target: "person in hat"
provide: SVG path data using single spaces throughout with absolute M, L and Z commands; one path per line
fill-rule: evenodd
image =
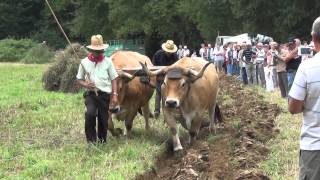
M 161 49 L 156 52 L 153 57 L 152 61 L 153 65 L 158 66 L 169 66 L 176 62 L 178 59 L 178 57 L 176 53 L 177 49 L 177 47 L 172 40 L 167 40 L 166 42 L 162 44 Z M 156 96 L 155 107 L 154 116 L 157 118 L 160 114 L 161 93 L 161 86 L 163 82 L 163 81 L 159 79 L 157 80 L 156 89 Z
M 78 72 L 76 77 L 78 82 L 82 87 L 86 88 L 84 95 L 86 109 L 85 116 L 85 130 L 86 138 L 88 143 L 95 143 L 98 137 L 98 142 L 105 143 L 107 136 L 107 127 L 109 104 L 111 99 L 111 103 L 117 103 L 117 86 L 116 79 L 118 75 L 114 66 L 110 58 L 104 57 L 104 50 L 108 48 L 108 44 L 103 44 L 103 38 L 100 34 L 91 36 L 91 45 L 86 46 L 89 51 L 90 52 L 86 58 L 82 59 L 79 67 Z M 98 126 L 96 132 L 96 116 L 98 120 Z

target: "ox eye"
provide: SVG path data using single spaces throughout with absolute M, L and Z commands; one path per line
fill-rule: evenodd
M 185 87 L 186 83 L 184 82 L 180 85 L 183 87 Z

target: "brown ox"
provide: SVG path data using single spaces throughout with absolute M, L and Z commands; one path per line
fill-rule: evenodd
M 149 101 L 153 94 L 154 90 L 149 84 L 149 82 L 144 82 L 142 77 L 136 77 L 130 74 L 123 71 L 118 71 L 119 77 L 117 80 L 118 103 L 112 107 L 110 107 L 110 111 L 114 114 L 117 119 L 120 120 L 125 121 L 126 130 L 125 134 L 129 135 L 131 128 L 132 130 L 133 121 L 139 109 L 141 109 L 145 120 L 145 128 L 148 129 L 149 127 L 149 118 L 150 112 L 149 105 Z M 118 51 L 110 56 L 116 69 L 131 68 L 135 68 L 140 67 L 139 62 L 147 64 L 149 66 L 153 66 L 149 58 L 136 52 L 124 51 Z M 118 135 L 122 130 L 115 131 L 111 115 L 109 116 L 108 123 L 108 129 L 111 131 L 113 135 Z
M 195 139 L 199 132 L 200 128 L 203 123 L 203 118 L 200 118 L 207 112 L 209 112 L 210 124 L 210 128 L 214 126 L 215 118 L 216 117 L 221 120 L 220 110 L 216 104 L 218 89 L 219 78 L 214 65 L 200 58 L 192 58 L 186 57 L 179 60 L 172 65 L 164 69 L 151 72 L 145 65 L 141 64 L 144 70 L 149 76 L 153 76 L 165 73 L 164 82 L 161 88 L 162 96 L 162 105 L 164 118 L 171 131 L 173 142 L 174 152 L 183 149 L 181 145 L 177 130 L 176 121 L 179 121 L 183 127 L 189 131 L 189 142 L 191 143 Z

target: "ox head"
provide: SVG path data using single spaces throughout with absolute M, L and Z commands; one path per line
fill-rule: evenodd
M 187 96 L 190 89 L 191 84 L 195 82 L 197 80 L 202 77 L 206 69 L 210 64 L 210 63 L 205 64 L 199 72 L 194 70 L 190 68 L 170 67 L 154 71 L 150 71 L 147 67 L 147 66 L 142 63 L 140 63 L 142 67 L 142 68 L 147 74 L 149 76 L 165 75 L 163 83 L 161 87 L 161 88 L 164 104 L 167 108 L 178 108 L 184 100 L 186 96 Z
M 116 113 L 120 112 L 121 108 L 120 110 L 121 105 L 124 100 L 126 92 L 128 88 L 128 83 L 134 79 L 135 77 L 135 75 L 132 75 L 123 71 L 119 70 L 118 72 L 117 70 L 118 75 L 119 75 L 117 79 L 117 86 L 118 100 L 118 104 L 112 104 L 109 109 L 111 113 Z

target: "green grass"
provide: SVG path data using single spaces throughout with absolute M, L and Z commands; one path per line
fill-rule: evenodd
M 269 102 L 280 106 L 282 110 L 281 114 L 276 118 L 275 123 L 280 132 L 276 137 L 268 142 L 267 145 L 271 150 L 267 160 L 261 163 L 260 165 L 263 170 L 271 179 L 280 180 L 291 180 L 298 179 L 299 168 L 298 164 L 299 150 L 299 141 L 300 129 L 302 121 L 302 115 L 292 115 L 288 112 L 287 107 L 287 99 L 281 98 L 279 90 L 270 93 L 266 91 L 259 87 L 254 87 L 254 91 L 258 92 L 263 95 L 264 99 Z
M 168 136 L 168 132 L 162 120 L 150 120 L 152 129 L 148 132 L 144 130 L 144 122 L 141 116 L 137 117 L 134 122 L 133 133 L 133 139 L 128 139 L 124 137 L 113 138 L 109 132 L 108 144 L 88 147 L 85 140 L 84 129 L 84 115 L 85 108 L 81 93 L 77 94 L 69 94 L 43 91 L 41 80 L 41 76 L 47 66 L 41 65 L 0 64 L 0 70 L 1 74 L 0 79 L 1 84 L 0 91 L 0 179 L 104 179 L 132 179 L 139 173 L 143 172 L 151 166 L 154 160 L 155 154 L 159 152 L 163 146 L 162 144 Z M 124 129 L 124 122 L 116 122 L 116 126 Z

